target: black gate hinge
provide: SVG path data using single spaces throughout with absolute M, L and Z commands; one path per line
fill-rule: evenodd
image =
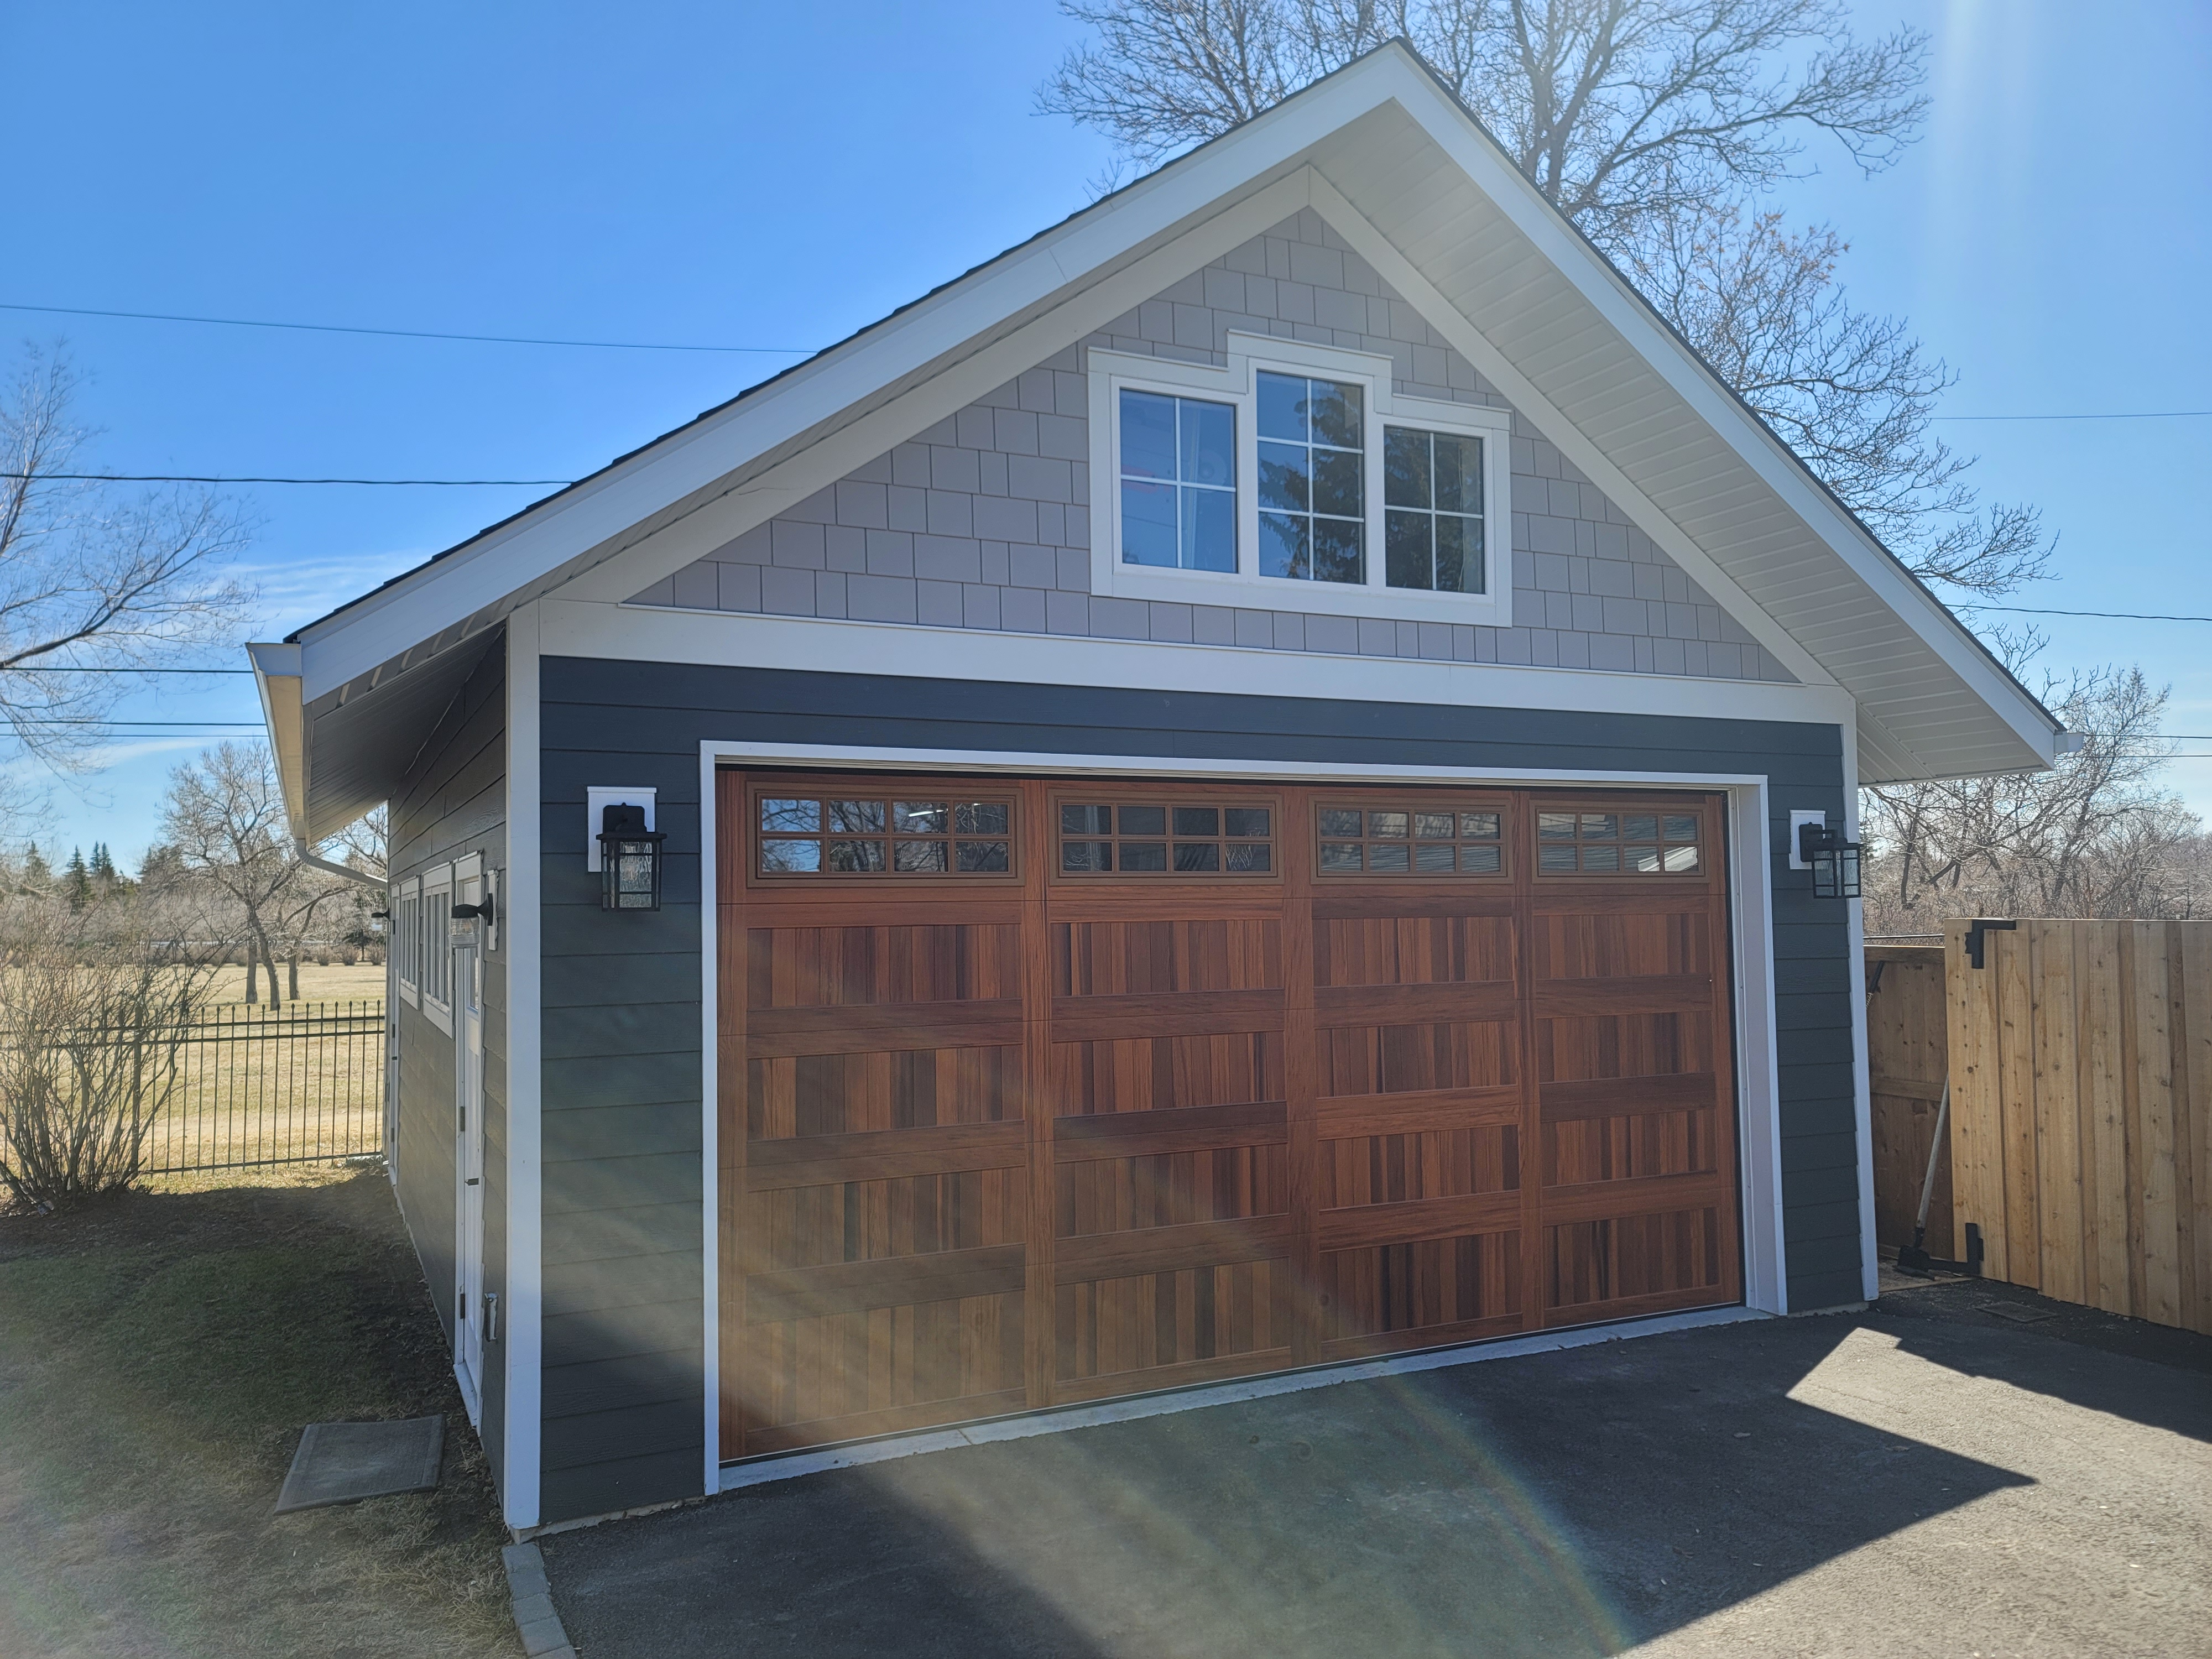
M 1976 969 L 1984 969 L 1985 945 L 1984 933 L 1990 931 L 2014 931 L 2019 924 L 2014 920 L 1975 919 L 1970 925 L 1965 936 L 1965 950 L 1970 966 Z

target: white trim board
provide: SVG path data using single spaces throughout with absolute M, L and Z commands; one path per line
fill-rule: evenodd
M 1788 721 L 1851 726 L 1856 708 L 1841 688 L 1754 681 L 1179 643 L 661 608 L 550 599 L 538 602 L 541 651 L 546 655 L 817 672 L 830 670 L 930 678 L 1127 688 L 1346 701 Z
M 701 743 L 702 868 L 715 862 L 720 841 L 714 770 L 718 765 L 768 765 L 1045 775 L 1109 771 L 1118 775 L 1186 775 L 1297 781 L 1318 778 L 1462 783 L 1475 781 L 1721 789 L 1728 793 L 1732 981 L 1737 1002 L 1737 1129 L 1744 1309 L 1753 1314 L 1787 1314 L 1786 1249 L 1780 1167 L 1779 1081 L 1766 822 L 1768 786 L 1764 775 L 1525 769 L 1345 765 L 1334 763 L 1243 762 L 1208 757 L 1111 756 L 773 743 L 708 738 Z M 708 1122 L 702 1163 L 702 1224 L 710 1287 L 721 1221 L 718 1162 L 712 1127 L 719 1036 L 714 995 L 719 931 L 711 908 L 704 908 L 701 926 L 704 1096 Z M 718 1376 L 719 1304 L 711 1288 L 702 1310 L 710 1376 Z M 708 1388 L 705 1409 L 708 1461 L 713 1466 L 720 1439 L 719 1388 Z
M 543 1382 L 542 1004 L 540 836 L 540 714 L 538 608 L 526 605 L 509 618 L 507 637 L 506 899 L 504 953 L 507 977 L 507 1294 L 503 1319 L 507 1392 L 502 1500 L 506 1523 L 517 1531 L 536 1526 L 540 1513 Z
M 1105 1402 L 1048 1409 L 816 1450 L 789 1453 L 725 1465 L 720 1470 L 719 1492 L 726 1492 L 842 1468 L 867 1466 L 947 1449 L 1013 1441 L 1336 1386 L 1772 1317 L 1750 1307 L 1731 1306 L 1498 1339 L 1481 1343 L 1138 1395 Z

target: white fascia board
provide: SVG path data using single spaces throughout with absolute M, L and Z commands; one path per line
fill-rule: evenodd
M 1291 162 L 1305 147 L 1388 98 L 1387 89 L 1370 75 L 1347 71 L 1134 185 L 1109 203 L 1006 254 L 755 396 L 659 440 L 641 453 L 303 631 L 310 701 L 628 532 L 664 510 L 963 347 Z
M 1807 474 L 1802 464 L 1764 424 L 1751 416 L 1672 331 L 1663 327 L 1620 275 L 1597 256 L 1528 179 L 1492 144 L 1415 61 L 1402 52 L 1384 50 L 1371 61 L 1401 104 L 1529 241 L 1561 271 L 1594 308 L 1918 636 L 2035 752 L 2051 760 L 2057 739 L 2057 724 L 2000 671 L 1954 616 L 1902 570 Z
M 1532 423 L 1636 522 L 1642 530 L 1802 683 L 1832 686 L 1836 681 L 1811 653 L 1745 592 L 1712 558 L 1638 487 L 1431 283 L 1425 276 L 1317 172 L 1310 186 L 1312 207 L 1394 288 Z
M 307 834 L 305 720 L 301 647 L 288 642 L 252 642 L 246 646 L 264 715 L 264 725 L 278 773 L 281 793 L 292 836 L 303 847 L 313 845 Z
M 551 598 L 538 602 L 543 654 L 822 672 L 825 664 L 856 664 L 852 672 L 935 679 L 1146 689 L 1201 693 L 1738 720 L 1753 719 L 1848 725 L 1856 714 L 1850 695 L 1836 687 L 1267 649 L 670 609 Z

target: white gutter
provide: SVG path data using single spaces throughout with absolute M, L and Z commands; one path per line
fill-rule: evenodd
M 249 643 L 246 647 L 254 673 L 287 814 L 295 839 L 303 848 L 310 842 L 306 831 L 304 716 L 301 647 L 286 643 Z

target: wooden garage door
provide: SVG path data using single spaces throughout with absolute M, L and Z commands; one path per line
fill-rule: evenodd
M 720 784 L 724 1455 L 736 1457 L 1317 1362 L 1739 1299 L 1722 820 L 1717 797 L 723 772 Z

